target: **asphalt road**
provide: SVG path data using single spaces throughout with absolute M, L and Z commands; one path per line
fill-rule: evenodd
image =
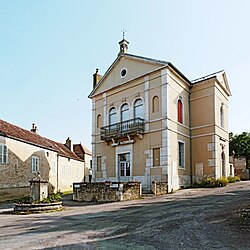
M 65 211 L 42 214 L 22 215 L 6 214 L 10 207 L 8 204 L 0 205 L 0 249 L 71 249 L 197 249 L 250 249 L 250 227 L 241 217 L 239 212 L 244 208 L 250 208 L 250 181 L 233 184 L 223 188 L 209 189 L 191 189 L 181 190 L 172 194 L 138 200 L 104 204 L 89 205 L 65 200 Z

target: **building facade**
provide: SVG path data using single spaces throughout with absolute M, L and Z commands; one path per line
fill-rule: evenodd
M 49 182 L 49 193 L 60 191 L 66 191 L 73 190 L 73 182 L 79 182 L 84 180 L 84 170 L 90 167 L 90 162 L 92 157 L 90 151 L 80 144 L 73 145 L 69 137 L 64 144 L 56 142 L 41 136 L 37 132 L 37 128 L 33 125 L 31 131 L 26 130 L 1 120 L 0 121 L 0 200 L 9 199 L 16 197 L 20 197 L 30 193 L 30 185 L 29 180 L 33 179 L 39 171 L 42 178 Z
M 228 99 L 231 94 L 225 72 L 221 71 L 193 81 L 188 80 L 174 65 L 169 62 L 128 54 L 128 43 L 124 38 L 120 43 L 120 52 L 115 60 L 103 76 L 99 75 L 98 70 L 93 76 L 93 89 L 89 96 L 92 100 L 92 142 L 93 164 L 93 177 L 95 181 L 129 181 L 134 180 L 141 181 L 144 190 L 150 190 L 152 181 L 168 181 L 168 191 L 175 190 L 184 187 L 190 186 L 193 181 L 198 181 L 205 176 L 221 177 L 229 175 L 228 124 Z

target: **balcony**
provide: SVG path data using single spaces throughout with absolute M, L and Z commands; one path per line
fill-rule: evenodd
M 117 139 L 128 136 L 140 135 L 144 133 L 144 123 L 145 125 L 144 119 L 140 118 L 136 118 L 128 120 L 122 122 L 102 127 L 101 128 L 101 140 L 109 141 L 112 140 Z

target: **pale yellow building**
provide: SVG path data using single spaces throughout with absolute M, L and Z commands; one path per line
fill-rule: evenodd
M 0 119 L 0 201 L 30 194 L 30 181 L 40 172 L 42 179 L 48 181 L 49 187 L 49 193 L 61 191 L 73 191 L 73 182 L 83 182 L 91 165 L 92 156 L 90 151 L 80 144 L 73 144 L 69 138 L 67 139 L 65 144 L 53 141 L 38 134 L 37 129 L 34 125 L 30 131 L 24 129 L 9 123 Z
M 191 81 L 178 70 L 174 65 L 169 62 L 128 54 L 128 42 L 124 38 L 120 43 L 120 52 L 115 60 L 103 76 L 98 75 L 98 69 L 93 76 L 93 89 L 89 96 L 92 100 L 92 142 L 93 164 L 93 181 L 129 181 L 134 180 L 141 181 L 144 190 L 150 190 L 152 181 L 168 181 L 168 192 L 184 187 L 190 186 L 193 181 L 197 181 L 205 176 L 222 177 L 230 174 L 229 164 L 228 135 L 228 99 L 231 94 L 225 72 L 221 71 L 199 79 Z

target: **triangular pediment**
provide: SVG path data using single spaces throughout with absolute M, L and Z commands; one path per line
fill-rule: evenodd
M 194 80 L 192 82 L 193 86 L 195 84 L 200 84 L 212 79 L 216 79 L 217 84 L 218 83 L 228 96 L 231 96 L 231 92 L 227 79 L 226 74 L 224 70 L 221 70 L 221 71 L 214 73 L 211 74 Z
M 217 79 L 220 83 L 220 84 L 225 91 L 226 91 L 229 96 L 231 96 L 231 93 L 229 85 L 227 79 L 225 71 L 223 71 L 217 74 Z
M 168 65 L 168 62 L 137 56 L 129 54 L 120 54 L 106 72 L 90 94 L 89 97 L 91 97 L 94 95 L 105 92 L 110 89 L 114 88 L 130 81 L 137 78 L 142 76 Z

